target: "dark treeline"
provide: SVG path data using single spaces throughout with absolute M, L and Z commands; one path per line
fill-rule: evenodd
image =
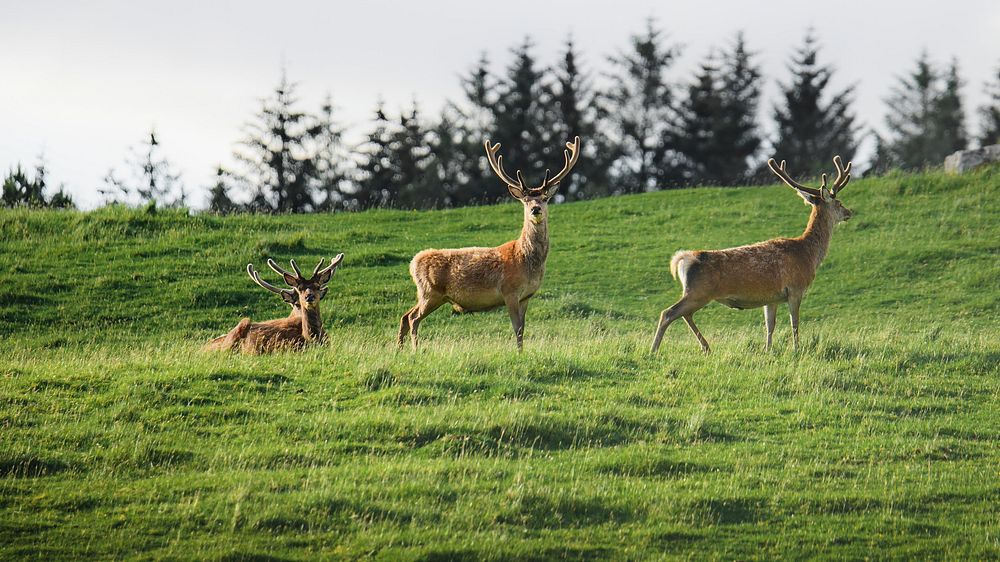
M 644 31 L 631 37 L 625 48 L 607 58 L 607 71 L 598 75 L 585 64 L 576 43 L 568 38 L 551 67 L 538 62 L 530 37 L 513 48 L 510 65 L 497 70 L 485 54 L 461 77 L 462 98 L 448 101 L 439 115 L 425 117 L 416 102 L 396 115 L 377 102 L 360 144 L 348 146 L 329 95 L 316 112 L 303 109 L 296 96 L 296 85 L 284 76 L 247 123 L 230 167 L 219 166 L 209 191 L 208 208 L 214 212 L 317 212 L 381 207 L 430 208 L 489 203 L 506 197 L 506 188 L 491 175 L 483 157 L 484 139 L 502 143 L 506 162 L 524 171 L 529 182 L 540 182 L 544 169 L 562 165 L 562 144 L 578 134 L 584 140 L 581 160 L 559 193 L 563 199 L 574 200 L 700 185 L 749 185 L 769 180 L 764 155 L 775 154 L 794 163 L 796 174 L 816 174 L 827 169 L 833 153 L 852 160 L 863 137 L 873 135 L 877 149 L 870 171 L 880 172 L 893 168 L 912 170 L 940 164 L 946 155 L 970 145 L 1000 143 L 1000 69 L 987 86 L 991 98 L 980 110 L 980 135 L 970 134 L 962 102 L 962 81 L 956 60 L 940 68 L 923 53 L 886 99 L 885 137 L 864 129 L 853 110 L 855 87 L 833 88 L 834 67 L 823 61 L 817 37 L 810 30 L 787 62 L 787 75 L 779 78 L 780 94 L 770 107 L 762 107 L 761 92 L 765 79 L 741 32 L 707 54 L 690 76 L 677 82 L 670 74 L 682 50 L 650 21 Z M 101 193 L 107 203 L 186 207 L 190 202 L 179 176 L 162 153 L 154 130 L 132 151 L 121 167 L 109 170 Z M 3 205 L 73 206 L 63 190 L 45 195 L 45 162 L 38 163 L 34 180 L 18 167 L 9 173 L 3 188 Z M 773 133 L 765 136 L 762 113 Z

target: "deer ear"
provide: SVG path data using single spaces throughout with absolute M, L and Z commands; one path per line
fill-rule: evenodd
M 293 306 L 297 305 L 298 301 L 297 294 L 293 291 L 282 291 L 280 294 L 281 298 L 288 304 Z
M 318 276 L 315 277 L 314 281 L 324 287 L 330 280 L 338 268 L 343 259 L 344 255 L 341 253 L 331 260 L 330 265 L 325 269 L 319 272 Z
M 277 264 L 274 260 L 269 258 L 267 261 L 268 266 L 276 273 L 282 276 L 284 280 L 289 286 L 293 287 L 297 286 L 297 281 L 296 277 L 283 269 L 279 266 Z
M 796 189 L 795 192 L 803 199 L 806 204 L 815 206 L 820 204 L 820 198 L 814 195 L 807 192 Z
M 521 200 L 524 196 L 524 192 L 520 188 L 508 185 L 508 190 L 511 196 L 516 199 Z

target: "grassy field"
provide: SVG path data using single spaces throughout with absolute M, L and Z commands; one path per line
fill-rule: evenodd
M 841 196 L 857 215 L 836 230 L 828 256 L 802 306 L 802 351 L 791 353 L 786 310 L 781 308 L 774 352 L 764 353 L 762 313 L 709 306 L 697 318 L 714 351 L 704 356 L 682 322 L 670 327 L 659 357 L 646 354 L 658 314 L 679 296 L 667 268 L 677 249 L 722 247 L 801 233 L 809 211 L 788 188 L 694 189 L 555 206 L 551 212 L 552 249 L 542 290 L 529 307 L 524 354 L 516 355 L 506 312 L 452 317 L 444 308 L 422 323 L 420 353 L 393 349 L 399 317 L 414 301 L 407 261 L 422 248 L 498 244 L 517 235 L 520 205 L 427 212 L 383 211 L 322 216 L 218 217 L 111 209 L 88 213 L 0 211 L 0 559 L 180 559 L 223 560 L 336 559 L 429 560 L 886 558 L 985 559 L 1000 555 L 1000 168 L 957 178 L 933 173 L 854 181 Z M 322 308 L 331 343 L 302 353 L 255 357 L 203 354 L 202 342 L 231 328 L 242 315 L 262 319 L 286 315 L 287 307 L 249 281 L 242 268 L 270 257 L 309 263 L 342 251 L 347 254 Z

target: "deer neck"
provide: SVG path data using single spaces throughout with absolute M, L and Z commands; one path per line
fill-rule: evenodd
M 524 222 L 521 234 L 518 240 L 518 247 L 525 261 L 533 271 L 543 269 L 549 248 L 549 242 L 547 228 L 547 219 L 537 224 L 532 221 L 530 216 L 526 216 Z
M 813 206 L 807 226 L 803 234 L 800 238 L 813 261 L 814 267 L 818 267 L 826 255 L 831 238 L 833 229 L 836 223 L 836 218 L 831 211 L 819 206 Z
M 323 328 L 319 307 L 311 309 L 303 309 L 301 317 L 302 334 L 304 339 L 308 341 L 322 342 L 325 338 L 325 332 Z

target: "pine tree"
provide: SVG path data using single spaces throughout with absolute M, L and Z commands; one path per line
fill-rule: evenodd
M 645 34 L 631 37 L 630 50 L 609 59 L 617 71 L 610 77 L 614 84 L 601 98 L 602 110 L 607 117 L 607 127 L 616 158 L 610 169 L 612 191 L 616 193 L 640 192 L 676 186 L 681 179 L 678 155 L 675 149 L 676 115 L 672 90 L 666 79 L 666 74 L 680 52 L 678 47 L 663 44 L 665 35 L 649 21 Z
M 796 170 L 803 174 L 817 173 L 828 168 L 832 157 L 839 154 L 846 161 L 853 159 L 857 149 L 858 126 L 851 107 L 854 95 L 853 85 L 831 95 L 824 95 L 832 79 L 833 68 L 818 64 L 818 45 L 811 29 L 805 37 L 804 45 L 798 50 L 789 68 L 793 75 L 790 83 L 781 86 L 783 105 L 776 105 L 773 110 L 777 128 L 777 136 L 772 151 L 777 158 L 793 162 Z
M 524 42 L 513 50 L 514 62 L 508 67 L 506 77 L 500 82 L 494 116 L 494 128 L 491 140 L 503 144 L 504 160 L 514 169 L 522 169 L 529 184 L 541 183 L 541 174 L 552 159 L 549 155 L 562 153 L 553 139 L 554 127 L 550 92 L 543 80 L 543 73 L 536 66 L 531 38 L 526 38 Z M 487 201 L 496 201 L 509 197 L 507 188 L 500 182 L 494 180 L 488 184 L 486 194 Z
M 357 166 L 358 176 L 354 183 L 354 189 L 350 196 L 349 208 L 356 210 L 385 206 L 393 199 L 394 175 L 392 159 L 392 127 L 384 111 L 384 104 L 380 100 L 376 108 L 374 126 L 366 141 L 359 147 L 359 153 L 362 159 L 361 163 Z
M 939 165 L 946 156 L 965 147 L 967 135 L 965 131 L 961 100 L 961 82 L 956 64 L 952 64 L 948 71 L 943 75 L 935 69 L 925 52 L 917 60 L 916 67 L 909 75 L 902 77 L 887 102 L 889 111 L 885 121 L 890 134 L 886 142 L 883 160 L 876 163 L 876 167 L 882 169 L 893 166 L 909 170 L 920 169 L 929 165 Z
M 989 102 L 985 105 L 981 106 L 979 110 L 981 120 L 980 129 L 979 142 L 981 146 L 986 146 L 996 144 L 1000 144 L 1000 66 L 994 75 L 995 81 L 987 85 L 986 92 L 989 98 Z
M 448 173 L 446 189 L 448 193 L 448 201 L 453 207 L 492 201 L 496 194 L 498 182 L 485 164 L 483 143 L 494 136 L 498 97 L 498 84 L 491 72 L 488 58 L 484 52 L 471 71 L 460 80 L 464 96 L 463 104 L 447 104 L 439 125 L 444 125 L 451 139 L 446 142 L 449 153 L 446 163 L 442 163 L 441 154 L 436 155 L 439 173 Z M 446 137 L 439 131 L 435 135 L 443 144 Z M 450 115 L 445 122 L 444 114 Z
M 747 181 L 751 172 L 751 162 L 761 149 L 762 139 L 758 124 L 758 112 L 761 93 L 761 70 L 753 61 L 753 54 L 747 48 L 744 34 L 739 32 L 730 51 L 724 52 L 721 80 L 722 110 L 721 136 L 728 145 L 728 150 L 718 163 L 716 178 L 720 183 L 741 184 Z
M 588 77 L 579 67 L 579 56 L 572 38 L 568 38 L 561 60 L 554 70 L 554 83 L 548 87 L 554 113 L 552 137 L 556 148 L 578 136 L 582 139 L 581 156 L 576 166 L 559 191 L 566 199 L 585 199 L 608 194 L 607 168 L 610 162 L 608 143 L 598 125 L 601 114 L 596 102 L 596 94 Z M 558 149 L 555 153 L 556 160 L 545 165 L 556 167 L 558 163 Z
M 5 207 L 30 206 L 41 206 L 44 200 L 41 194 L 40 186 L 29 178 L 19 163 L 16 168 L 9 170 L 8 174 L 3 183 L 2 201 Z
M 442 111 L 437 121 L 428 133 L 430 150 L 425 178 L 426 188 L 431 196 L 436 193 L 435 205 L 446 206 L 453 206 L 468 199 L 466 192 L 469 182 L 466 159 L 466 150 L 463 131 L 459 123 L 460 117 L 453 107 L 446 106 Z
M 432 208 L 442 206 L 445 194 L 438 190 L 426 172 L 431 163 L 431 152 L 428 135 L 421 122 L 417 103 L 414 101 L 409 114 L 401 114 L 399 124 L 391 136 L 389 163 L 393 172 L 392 176 L 394 204 L 404 208 Z
M 229 175 L 221 166 L 217 167 L 215 184 L 210 188 L 208 208 L 211 212 L 219 214 L 230 214 L 238 211 L 240 207 L 230 197 Z
M 689 86 L 687 98 L 681 104 L 677 148 L 684 155 L 686 180 L 693 184 L 743 184 L 750 178 L 750 161 L 760 148 L 761 142 L 757 124 L 757 115 L 760 92 L 760 70 L 752 61 L 752 54 L 747 50 L 743 34 L 739 33 L 732 48 L 718 56 L 713 53 L 701 66 L 694 83 Z
M 30 179 L 19 163 L 15 168 L 10 169 L 2 184 L 2 194 L 0 198 L 3 207 L 11 208 L 20 206 L 35 207 L 64 208 L 74 208 L 75 206 L 70 196 L 65 193 L 64 187 L 60 186 L 58 191 L 47 197 L 45 193 L 47 186 L 47 168 L 44 157 L 40 157 L 35 167 L 35 175 Z
M 337 123 L 334 117 L 334 107 L 329 93 L 321 108 L 315 136 L 313 140 L 315 144 L 315 190 L 320 197 L 315 209 L 325 211 L 331 211 L 343 206 L 344 194 L 348 190 L 350 155 L 343 142 L 343 130 Z
M 104 178 L 105 186 L 98 191 L 104 196 L 106 203 L 130 205 L 154 205 L 170 207 L 183 207 L 186 203 L 186 196 L 180 175 L 166 157 L 160 155 L 160 145 L 155 130 L 151 130 L 146 140 L 137 147 L 130 148 L 130 154 L 126 159 L 124 172 L 112 168 Z
M 50 208 L 58 208 L 71 209 L 75 208 L 75 204 L 69 194 L 64 191 L 64 186 L 60 186 L 59 190 L 52 195 L 47 202 L 47 206 Z
M 729 147 L 729 139 L 724 137 L 723 130 L 725 125 L 724 102 L 717 58 L 714 54 L 710 54 L 707 60 L 702 63 L 693 83 L 688 87 L 687 96 L 681 103 L 679 111 L 678 134 L 676 138 L 676 147 L 684 155 L 685 169 L 685 176 L 688 182 L 698 184 L 716 184 L 720 182 L 722 162 L 726 160 Z
M 945 150 L 945 156 L 955 151 L 965 149 L 969 141 L 967 129 L 965 123 L 965 115 L 962 100 L 961 90 L 963 83 L 959 75 L 958 64 L 957 60 L 953 60 L 942 78 L 942 90 L 936 102 L 935 135 Z
M 315 209 L 313 194 L 317 169 L 310 148 L 312 141 L 321 131 L 316 118 L 295 108 L 296 100 L 294 93 L 295 85 L 288 82 L 283 72 L 281 80 L 272 97 L 263 99 L 255 121 L 247 124 L 247 134 L 235 156 L 243 168 L 239 176 L 246 189 L 252 193 L 250 208 L 257 211 L 278 212 L 305 212 Z

